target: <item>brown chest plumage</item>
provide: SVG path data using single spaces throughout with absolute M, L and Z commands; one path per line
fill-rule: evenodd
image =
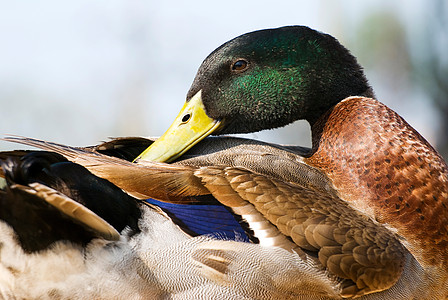
M 448 171 L 446 163 L 427 141 L 397 114 L 381 103 L 373 99 L 367 98 L 352 97 L 336 105 L 332 111 L 318 121 L 313 128 L 313 155 L 307 159 L 307 163 L 321 169 L 332 181 L 341 198 L 379 222 L 395 229 L 398 235 L 405 239 L 405 243 L 421 264 L 448 266 L 448 255 L 446 250 L 448 246 Z

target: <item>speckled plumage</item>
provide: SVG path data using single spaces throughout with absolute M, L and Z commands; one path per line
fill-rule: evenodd
M 397 114 L 381 103 L 373 99 L 352 97 L 336 105 L 315 127 L 313 146 L 314 155 L 304 160 L 309 164 L 322 170 L 332 181 L 340 196 L 356 208 L 363 211 L 373 219 L 396 229 L 398 234 L 403 237 L 410 250 L 422 264 L 448 269 L 448 215 L 446 211 L 448 204 L 448 170 L 445 162 L 427 141 Z

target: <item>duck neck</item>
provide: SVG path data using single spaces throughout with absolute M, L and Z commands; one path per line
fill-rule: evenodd
M 306 159 L 307 163 L 322 170 L 332 182 L 340 197 L 356 209 L 364 213 L 374 220 L 397 229 L 397 234 L 404 238 L 410 245 L 409 249 L 421 264 L 448 266 L 448 256 L 446 249 L 448 242 L 448 214 L 439 212 L 445 211 L 448 206 L 448 169 L 443 159 L 420 135 L 397 114 L 379 102 L 371 98 L 351 97 L 339 103 L 312 125 L 312 155 Z M 433 241 L 439 241 L 435 246 Z
M 311 154 L 315 153 L 319 150 L 321 142 L 323 139 L 324 131 L 326 128 L 325 124 L 326 126 L 329 116 L 330 116 L 333 109 L 333 107 L 332 107 L 325 113 L 320 117 L 318 118 L 313 118 L 307 119 L 308 123 L 310 124 L 311 130 L 311 135 L 312 149 Z
M 332 114 L 333 109 L 340 103 L 346 99 L 351 98 L 351 94 L 345 93 L 337 93 L 338 89 L 336 89 L 330 93 L 319 92 L 314 95 L 314 103 L 322 103 L 321 107 L 318 105 L 311 111 L 307 111 L 306 115 L 307 115 L 306 119 L 309 123 L 311 127 L 312 135 L 312 144 L 313 152 L 318 149 L 325 126 L 327 124 L 327 120 Z M 368 84 L 365 78 L 363 82 L 360 86 L 360 92 L 354 94 L 359 96 L 358 97 L 375 99 L 375 94 L 372 89 Z M 310 98 L 312 94 L 310 91 L 306 98 Z M 330 95 L 327 97 L 322 95 Z M 340 99 L 336 101 L 333 99 Z

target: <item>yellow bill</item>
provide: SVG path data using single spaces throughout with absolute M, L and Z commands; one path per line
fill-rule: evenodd
M 201 91 L 199 91 L 187 102 L 184 105 L 177 117 L 167 131 L 157 140 L 133 161 L 136 162 L 143 160 L 161 162 L 169 162 L 176 159 L 204 138 L 209 135 L 219 127 L 221 121 L 212 119 L 206 115 L 204 106 L 202 102 Z

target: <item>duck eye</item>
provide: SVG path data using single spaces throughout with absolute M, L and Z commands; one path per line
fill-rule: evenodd
M 232 69 L 232 71 L 241 71 L 245 70 L 248 66 L 248 62 L 245 60 L 239 59 L 241 60 L 237 60 L 234 64 L 233 62 Z

